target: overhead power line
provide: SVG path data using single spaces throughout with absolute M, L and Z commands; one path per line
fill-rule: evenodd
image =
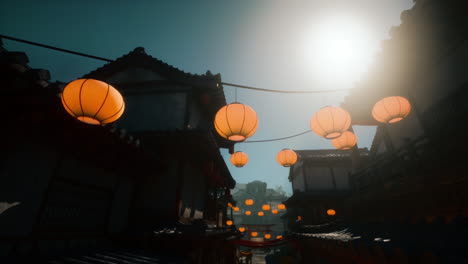
M 305 91 L 301 91 L 281 90 L 275 90 L 263 88 L 254 87 L 250 86 L 236 84 L 230 83 L 222 82 L 220 83 L 227 86 L 231 86 L 240 88 L 254 90 L 266 92 L 281 93 L 296 93 L 300 94 L 311 93 L 327 93 L 338 92 L 349 91 L 349 89 L 344 89 L 324 90 L 319 90 Z
M 277 141 L 291 138 L 303 135 L 304 134 L 311 132 L 311 130 L 307 130 L 307 131 L 297 134 L 285 137 L 272 139 L 260 140 L 251 141 L 247 141 L 239 142 L 240 143 L 255 143 L 266 142 Z

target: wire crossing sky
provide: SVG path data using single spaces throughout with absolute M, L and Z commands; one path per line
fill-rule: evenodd
M 214 73 L 221 73 L 223 80 L 258 88 L 286 91 L 301 91 L 344 90 L 339 92 L 298 94 L 294 93 L 269 93 L 248 89 L 238 89 L 237 101 L 247 104 L 257 112 L 259 123 L 257 133 L 247 140 L 274 139 L 296 134 L 300 131 L 308 131 L 310 119 L 317 110 L 326 105 L 339 105 L 348 92 L 366 73 L 379 49 L 381 41 L 388 38 L 391 27 L 400 25 L 400 13 L 412 6 L 412 0 L 330 0 L 252 1 L 248 0 L 230 1 L 205 0 L 201 1 L 93 1 L 89 0 L 72 2 L 55 0 L 33 1 L 5 1 L 0 10 L 0 34 L 113 59 L 117 58 L 140 46 L 150 55 L 187 72 L 202 74 L 209 70 Z M 277 152 L 284 148 L 297 149 L 333 149 L 331 143 L 310 132 L 301 136 L 259 144 L 236 144 L 236 150 L 245 151 L 249 156 L 249 162 L 244 168 L 236 168 L 230 164 L 227 150 L 221 151 L 233 176 L 239 184 L 256 180 L 266 181 L 269 187 L 281 186 L 290 193 L 291 186 L 287 179 L 289 169 L 281 167 L 275 160 Z M 104 62 L 57 52 L 25 44 L 4 41 L 5 48 L 12 51 L 23 51 L 27 53 L 32 67 L 50 70 L 53 80 L 68 82 L 102 66 Z M 370 146 L 375 128 L 354 127 L 360 147 Z M 236 89 L 225 89 L 227 101 L 233 103 Z

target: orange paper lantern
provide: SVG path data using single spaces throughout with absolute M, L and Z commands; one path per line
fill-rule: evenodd
M 231 220 L 227 220 L 226 223 L 226 225 L 230 226 L 233 225 L 233 221 Z
M 253 205 L 254 203 L 253 199 L 246 199 L 245 202 L 246 205 L 249 206 Z
M 258 236 L 258 233 L 256 232 L 251 232 L 251 236 L 254 237 Z
M 241 232 L 245 232 L 245 227 L 240 227 L 237 229 Z
M 346 150 L 351 148 L 355 146 L 357 142 L 357 139 L 354 133 L 350 131 L 346 131 L 342 133 L 341 136 L 332 140 L 332 144 L 338 149 L 342 150 Z
M 71 82 L 65 87 L 62 93 L 61 98 L 62 103 L 66 111 L 71 115 L 82 122 L 95 125 L 99 125 L 113 122 L 120 118 L 124 111 L 125 105 L 122 95 L 112 86 L 104 82 L 92 79 L 80 79 Z
M 328 106 L 319 110 L 312 118 L 310 124 L 312 130 L 318 135 L 327 139 L 333 139 L 339 137 L 343 132 L 348 130 L 351 124 L 351 118 L 349 113 L 345 110 L 339 107 Z
M 302 220 L 302 216 L 297 216 L 297 220 L 300 221 Z
M 327 215 L 332 216 L 336 215 L 336 211 L 333 209 L 328 209 L 327 211 Z
M 251 211 L 245 211 L 245 215 L 249 216 L 250 214 L 251 216 Z
M 270 205 L 266 204 L 265 204 L 263 205 L 262 206 L 262 210 L 267 211 L 271 209 Z
M 278 163 L 283 166 L 285 167 L 289 167 L 295 164 L 296 163 L 298 158 L 296 153 L 292 150 L 288 149 L 283 149 L 278 153 L 276 158 Z
M 238 103 L 233 103 L 227 105 L 223 107 L 217 112 L 215 117 L 214 124 L 215 128 L 219 135 L 232 141 L 243 141 L 254 134 L 258 126 L 258 120 L 256 112 L 253 109 L 246 105 Z
M 264 214 L 261 210 L 259 213 L 258 211 L 258 216 L 264 216 Z
M 278 210 L 277 209 L 273 209 L 271 210 L 272 214 L 278 214 Z
M 282 235 L 278 235 L 277 234 L 276 239 L 282 239 Z
M 270 239 L 271 238 L 271 234 L 265 234 L 264 237 L 266 239 Z
M 233 211 L 237 212 L 241 210 L 240 209 L 239 207 L 233 207 Z
M 278 204 L 277 208 L 280 210 L 285 210 L 286 208 L 287 207 L 283 204 Z
M 242 167 L 248 163 L 248 155 L 243 152 L 238 151 L 234 153 L 231 156 L 230 160 L 233 165 L 237 167 Z
M 383 123 L 394 123 L 400 121 L 406 117 L 410 113 L 411 109 L 411 105 L 407 99 L 403 97 L 399 96 L 393 96 L 387 97 L 382 99 L 375 104 L 372 110 L 372 115 L 374 118 L 376 120 Z

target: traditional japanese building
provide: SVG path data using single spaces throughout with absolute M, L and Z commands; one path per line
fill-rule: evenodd
M 183 72 L 147 55 L 142 47 L 84 76 L 108 82 L 120 91 L 126 104 L 126 110 L 122 118 L 117 122 L 103 126 L 89 125 L 76 120 L 65 111 L 61 103 L 60 94 L 65 84 L 51 83 L 48 71 L 29 68 L 27 54 L 20 52 L 9 52 L 0 45 L 1 109 L 6 115 L 3 121 L 5 125 L 0 133 L 6 139 L 0 151 L 2 157 L 0 195 L 0 259 L 8 258 L 9 264 L 17 258 L 41 257 L 46 259 L 55 256 L 77 254 L 75 261 L 85 261 L 85 258 L 114 259 L 128 263 L 136 263 L 146 257 L 161 261 L 155 254 L 166 249 L 166 253 L 199 263 L 217 263 L 234 259 L 236 247 L 231 242 L 218 243 L 236 238 L 235 232 L 223 226 L 226 219 L 226 203 L 230 198 L 229 190 L 236 186 L 219 152 L 219 148 L 230 148 L 232 144 L 216 135 L 212 123 L 215 111 L 226 103 L 219 75 L 194 75 Z M 91 253 L 105 248 L 117 250 L 111 253 Z M 131 253 L 118 250 L 123 248 L 140 251 Z M 201 241 L 196 245 L 192 244 L 193 239 Z

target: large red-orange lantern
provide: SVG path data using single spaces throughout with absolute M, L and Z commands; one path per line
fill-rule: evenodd
M 394 123 L 400 121 L 406 117 L 410 113 L 411 109 L 411 105 L 407 99 L 403 97 L 399 96 L 392 96 L 390 97 L 386 97 L 377 102 L 374 106 L 372 110 L 372 115 L 374 118 L 376 120 L 383 123 Z
M 258 216 L 264 216 L 264 212 L 260 211 L 259 213 L 258 211 Z
M 327 211 L 327 215 L 332 216 L 336 215 L 336 211 L 333 209 L 328 209 Z
M 71 115 L 82 122 L 95 125 L 99 125 L 113 122 L 120 118 L 124 111 L 125 105 L 122 95 L 112 86 L 104 82 L 92 79 L 80 79 L 71 82 L 65 87 L 62 93 L 61 98 L 62 103 L 66 111 Z
M 317 112 L 313 116 L 310 123 L 311 129 L 318 135 L 327 139 L 333 139 L 339 137 L 343 132 L 348 130 L 351 124 L 351 118 L 349 113 L 345 110 L 339 107 L 326 106 L 326 107 L 322 108 Z
M 266 239 L 270 239 L 271 238 L 271 234 L 265 234 L 264 237 Z
M 217 112 L 215 117 L 214 124 L 215 128 L 219 135 L 232 141 L 243 141 L 254 134 L 258 126 L 258 120 L 256 112 L 253 109 L 246 105 L 242 104 L 236 102 L 236 103 L 229 104 L 223 107 Z
M 251 216 L 251 211 L 245 211 L 245 215 L 249 216 L 250 214 Z
M 331 141 L 334 146 L 338 149 L 342 150 L 346 150 L 351 148 L 355 146 L 357 142 L 357 139 L 354 133 L 350 131 L 346 131 L 342 133 L 340 137 L 336 138 Z
M 262 210 L 267 211 L 269 211 L 271 209 L 270 205 L 266 204 L 262 205 Z
M 248 155 L 243 152 L 239 151 L 236 152 L 231 155 L 231 156 L 230 160 L 233 165 L 237 167 L 242 167 L 248 163 Z
M 292 150 L 288 149 L 283 149 L 278 153 L 276 158 L 278 163 L 283 166 L 285 167 L 289 167 L 295 164 L 296 163 L 298 158 L 296 153 Z
M 249 206 L 253 205 L 254 203 L 253 199 L 246 199 L 245 202 L 246 205 Z
M 277 207 L 279 210 L 285 210 L 286 208 L 285 204 L 278 204 Z

